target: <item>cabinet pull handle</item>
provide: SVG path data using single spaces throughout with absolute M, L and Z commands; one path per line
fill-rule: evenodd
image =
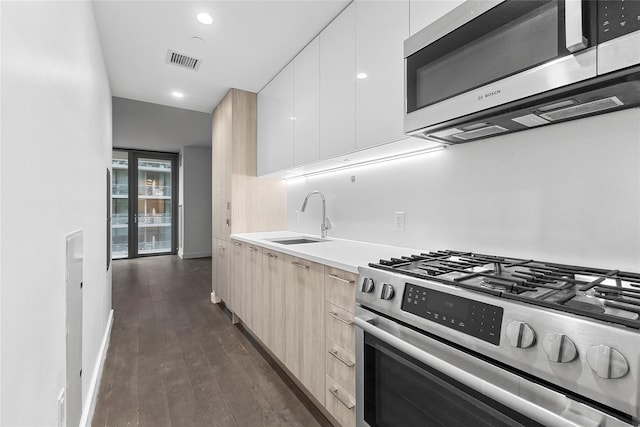
M 353 325 L 354 323 L 354 321 L 352 320 L 344 319 L 339 316 L 337 312 L 331 311 L 329 311 L 329 315 L 337 320 L 338 320 L 348 325 Z
M 335 387 L 329 387 L 329 392 L 339 401 L 348 409 L 350 409 L 354 408 L 355 404 L 349 400 L 349 401 L 346 402 L 340 397 L 338 389 Z
M 271 253 L 267 253 L 267 256 L 271 258 L 278 258 L 278 256 Z
M 346 360 L 340 357 L 337 350 L 335 349 L 330 349 L 329 352 L 330 354 L 342 363 L 348 367 L 353 367 L 355 364 L 355 362 L 350 360 Z
M 292 262 L 293 265 L 299 268 L 307 269 L 310 267 L 307 265 L 305 265 L 298 262 Z
M 253 251 L 257 251 L 258 249 L 254 247 L 250 247 L 252 246 L 248 247 L 249 250 Z
M 346 284 L 351 284 L 355 283 L 355 281 L 342 278 L 334 274 L 328 274 L 328 276 L 336 280 Z
M 233 244 L 237 246 L 241 246 L 241 243 L 237 242 L 233 242 Z
M 223 250 L 227 249 L 223 246 L 222 245 L 218 246 L 219 249 Z

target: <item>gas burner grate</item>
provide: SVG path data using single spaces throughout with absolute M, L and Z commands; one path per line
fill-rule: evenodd
M 368 266 L 415 278 L 434 281 L 474 291 L 545 307 L 640 329 L 640 274 L 559 264 L 526 259 L 521 259 L 449 250 L 440 250 L 383 260 Z

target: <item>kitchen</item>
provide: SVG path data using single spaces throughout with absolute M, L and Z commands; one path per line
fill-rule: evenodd
M 319 198 L 310 199 L 306 212 L 300 212 L 303 200 L 310 191 L 318 190 L 325 195 L 327 215 L 332 222 L 329 237 L 411 248 L 424 252 L 449 249 L 502 256 L 633 272 L 638 272 L 640 249 L 638 147 L 640 128 L 637 108 L 449 147 L 443 150 L 386 162 L 288 180 L 286 184 L 286 230 L 310 236 L 318 236 L 321 222 Z M 404 212 L 404 231 L 395 231 L 395 212 Z M 410 15 L 412 35 L 424 26 L 413 22 L 414 16 Z M 409 256 L 409 252 L 385 255 L 389 257 Z M 378 262 L 375 257 L 363 262 Z M 403 121 L 401 112 L 396 119 Z
M 405 97 L 374 80 L 377 70 L 398 63 L 399 51 L 389 48 L 391 61 L 377 63 L 367 56 L 370 41 L 385 22 L 373 19 L 372 8 L 387 20 L 383 30 L 392 35 L 396 7 L 355 3 L 339 16 L 258 94 L 257 175 L 287 180 L 287 229 L 304 234 L 285 234 L 264 224 L 254 229 L 246 219 L 238 227 L 233 198 L 221 213 L 214 253 L 215 266 L 212 301 L 229 303 L 235 320 L 244 324 L 315 400 L 342 425 L 557 425 L 632 425 L 637 422 L 637 379 L 630 372 L 636 364 L 638 312 L 636 303 L 625 304 L 637 298 L 637 256 L 621 255 L 639 242 L 628 238 L 617 219 L 602 225 L 600 209 L 591 209 L 595 189 L 601 188 L 604 205 L 628 200 L 634 187 L 616 184 L 627 170 L 594 175 L 607 161 L 593 154 L 602 148 L 603 128 L 616 129 L 607 142 L 626 146 L 637 159 L 637 123 L 613 125 L 609 114 L 547 127 L 559 118 L 573 118 L 612 108 L 637 106 L 637 58 L 620 67 L 611 64 L 626 57 L 607 54 L 616 37 L 607 34 L 617 7 L 635 17 L 627 3 L 601 3 L 598 13 L 608 21 L 582 23 L 580 16 L 596 17 L 596 3 L 515 2 L 481 3 L 467 2 L 404 42 Z M 392 140 L 402 122 L 396 113 L 406 101 L 403 132 L 448 144 L 443 151 L 431 145 L 404 147 L 402 138 L 381 147 L 398 149 L 371 161 L 376 141 Z M 339 238 L 421 249 L 379 247 L 369 258 L 360 243 L 314 239 L 326 233 Z M 627 274 L 606 266 L 607 239 L 618 261 L 627 258 Z M 270 318 L 282 301 L 299 301 L 304 310 L 285 309 L 284 318 Z M 633 228 L 637 221 L 637 204 L 634 200 L 620 220 Z M 299 329 L 284 329 L 284 350 L 270 331 L 295 323 Z M 319 93 L 309 90 L 309 69 L 319 74 Z M 321 165 L 306 163 L 311 138 Z M 261 203 L 266 216 L 278 200 L 275 186 L 272 197 Z M 356 300 L 342 299 L 337 283 L 356 292 Z M 593 36 L 602 27 L 597 62 Z M 597 74 L 603 76 L 596 85 L 582 84 Z M 326 378 L 310 367 L 326 365 Z M 309 327 L 324 312 L 325 324 Z M 355 59 L 345 52 L 355 40 Z M 535 130 L 488 138 L 538 126 Z M 390 66 L 385 76 L 404 70 Z M 459 401 L 474 407 L 466 414 Z M 598 332 L 602 320 L 611 330 Z M 636 117 L 636 109 L 618 113 Z M 324 359 L 318 353 L 326 339 Z M 269 230 L 273 233 L 243 233 Z

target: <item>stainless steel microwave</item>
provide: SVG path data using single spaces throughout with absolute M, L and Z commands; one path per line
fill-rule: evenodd
M 640 105 L 640 0 L 469 0 L 405 41 L 405 133 L 449 144 L 461 143 Z

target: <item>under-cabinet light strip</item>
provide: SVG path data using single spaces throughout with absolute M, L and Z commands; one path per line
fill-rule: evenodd
M 285 177 L 284 180 L 292 180 L 304 177 L 308 177 L 326 174 L 345 170 L 358 167 L 365 166 L 402 159 L 404 158 L 422 155 L 444 150 L 447 146 L 439 146 L 415 151 L 388 156 L 371 160 L 351 163 L 350 164 L 313 172 L 299 174 Z

